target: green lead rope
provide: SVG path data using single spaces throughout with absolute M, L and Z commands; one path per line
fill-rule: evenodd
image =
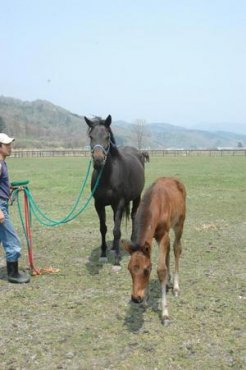
M 44 226 L 50 226 L 48 227 L 56 226 L 67 223 L 73 220 L 77 217 L 86 209 L 98 186 L 102 174 L 103 168 L 100 171 L 97 177 L 96 181 L 90 194 L 83 205 L 78 209 L 78 205 L 85 188 L 89 175 L 91 167 L 91 159 L 86 173 L 86 174 L 79 193 L 76 200 L 75 200 L 74 204 L 69 212 L 64 218 L 57 220 L 51 218 L 46 215 L 37 204 L 34 199 L 27 185 L 28 185 L 29 181 L 15 182 L 10 184 L 17 187 L 12 194 L 12 203 L 16 197 L 17 198 L 18 210 L 21 221 L 22 226 L 25 234 L 26 239 L 28 240 L 23 217 L 19 199 L 19 191 L 22 190 L 24 191 L 28 199 L 30 207 L 30 221 L 32 213 L 34 215 L 38 222 Z
M 36 218 L 42 225 L 47 226 L 55 226 L 68 222 L 72 219 L 74 218 L 73 215 L 79 203 L 89 176 L 90 171 L 91 167 L 91 159 L 90 161 L 87 170 L 86 175 L 83 182 L 79 193 L 75 202 L 70 211 L 64 218 L 57 220 L 51 218 L 47 216 L 37 204 L 34 199 L 28 187 L 27 186 L 24 190 L 28 198 L 30 206 L 31 209 Z

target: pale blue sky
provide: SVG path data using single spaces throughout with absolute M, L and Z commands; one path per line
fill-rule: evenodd
M 131 121 L 142 118 L 149 122 L 167 122 L 178 125 L 191 126 L 204 122 L 209 124 L 225 122 L 246 123 L 246 0 L 92 0 L 88 1 L 78 0 L 12 0 L 6 1 L 0 0 L 0 95 L 15 97 L 24 100 L 46 99 L 78 114 L 92 114 L 104 116 L 111 112 L 113 119 L 121 119 Z

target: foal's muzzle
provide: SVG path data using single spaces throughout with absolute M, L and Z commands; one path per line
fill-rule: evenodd
M 135 296 L 132 295 L 131 298 L 134 303 L 138 303 L 138 304 L 143 302 L 144 298 L 140 296 L 135 297 Z

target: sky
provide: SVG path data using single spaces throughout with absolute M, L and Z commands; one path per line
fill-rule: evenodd
M 38 99 L 44 99 L 78 114 L 104 116 L 111 114 L 114 120 L 125 120 L 131 123 L 141 118 L 148 122 L 165 122 L 186 127 L 209 126 L 215 129 L 224 126 L 230 130 L 241 128 L 246 134 L 246 0 L 240 0 L 66 0 L 0 0 L 0 95 L 31 101 Z

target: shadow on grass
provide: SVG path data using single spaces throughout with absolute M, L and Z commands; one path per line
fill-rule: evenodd
M 139 332 L 142 328 L 144 324 L 144 314 L 147 309 L 150 309 L 156 313 L 158 313 L 159 318 L 161 321 L 161 312 L 159 307 L 160 291 L 160 285 L 159 280 L 151 280 L 149 284 L 149 298 L 146 304 L 136 304 L 132 302 L 129 302 L 129 306 L 124 322 L 124 324 L 130 332 L 135 333 Z
M 7 281 L 8 279 L 7 278 L 7 274 L 6 267 L 0 267 L 0 280 L 2 280 Z
M 86 267 L 88 271 L 91 275 L 95 275 L 99 274 L 101 269 L 102 269 L 105 264 L 109 264 L 114 265 L 115 259 L 115 255 L 113 250 L 112 252 L 112 247 L 113 241 L 107 241 L 107 247 L 108 245 L 107 251 L 107 255 L 108 261 L 104 262 L 100 261 L 101 249 L 101 247 L 98 247 L 92 250 L 90 255 L 86 264 Z M 120 249 L 121 259 L 125 256 L 129 255 L 128 254 L 125 250 Z

